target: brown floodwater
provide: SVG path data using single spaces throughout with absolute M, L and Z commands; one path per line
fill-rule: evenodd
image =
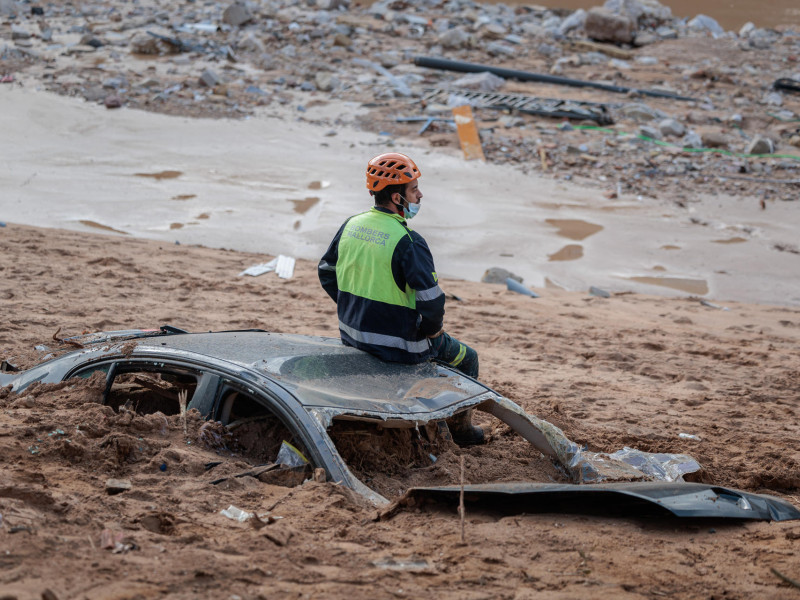
M 135 173 L 134 175 L 139 177 L 143 177 L 152 178 L 157 180 L 168 179 L 173 179 L 178 177 L 182 175 L 183 173 L 179 171 L 169 170 L 162 171 L 153 173 Z
M 100 229 L 105 231 L 109 231 L 126 235 L 128 235 L 128 233 L 124 231 L 118 230 L 106 225 L 98 223 L 94 221 L 88 220 L 80 220 L 79 222 L 85 226 Z
M 548 256 L 549 261 L 567 261 L 580 259 L 583 255 L 583 247 L 580 245 L 574 244 L 570 244 L 565 246 L 555 253 Z
M 796 0 L 673 0 L 660 3 L 671 8 L 673 16 L 681 18 L 692 18 L 698 14 L 704 14 L 713 18 L 726 30 L 737 31 L 748 21 L 760 27 L 775 27 L 779 25 L 791 25 L 800 26 L 800 2 Z M 604 4 L 604 0 L 540 0 L 534 4 L 550 8 L 587 9 Z M 506 4 L 529 4 L 523 0 L 502 0 Z
M 629 277 L 627 279 L 641 283 L 658 286 L 666 287 L 682 291 L 693 294 L 704 295 L 708 293 L 707 281 L 703 280 L 690 279 L 667 277 L 659 277 L 643 276 L 641 277 Z
M 545 219 L 548 224 L 557 228 L 557 235 L 573 240 L 580 241 L 602 230 L 603 226 L 576 219 Z

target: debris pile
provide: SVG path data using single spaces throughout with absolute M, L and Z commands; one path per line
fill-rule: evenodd
M 607 186 L 609 197 L 622 192 L 649 198 L 665 195 L 679 204 L 690 203 L 698 192 L 755 195 L 761 200 L 794 200 L 800 165 L 800 65 L 800 32 L 793 28 L 763 29 L 749 23 L 730 33 L 705 14 L 682 19 L 657 2 L 610 0 L 585 12 L 458 0 L 433 3 L 417 0 L 380 0 L 366 7 L 348 0 L 261 0 L 257 2 L 175 2 L 166 7 L 152 0 L 130 5 L 117 2 L 25 4 L 6 0 L 0 5 L 0 77 L 5 84 L 36 86 L 114 108 L 125 107 L 185 116 L 243 118 L 264 110 L 313 121 L 333 133 L 346 117 L 313 119 L 305 111 L 315 106 L 339 102 L 357 103 L 364 109 L 356 124 L 391 138 L 421 136 L 433 145 L 459 147 L 451 110 L 462 103 L 472 105 L 485 159 L 560 178 Z M 424 56 L 481 67 L 470 75 L 422 65 Z M 490 75 L 497 70 L 537 75 L 533 80 Z

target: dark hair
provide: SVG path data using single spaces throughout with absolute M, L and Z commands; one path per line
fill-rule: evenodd
M 391 198 L 394 193 L 398 193 L 404 196 L 406 184 L 396 184 L 394 185 L 389 185 L 377 192 L 371 192 L 375 201 L 375 205 L 380 206 L 387 206 L 391 204 Z

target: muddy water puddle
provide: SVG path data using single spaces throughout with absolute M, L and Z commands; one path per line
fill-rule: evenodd
M 643 277 L 627 277 L 628 280 L 646 284 L 670 288 L 692 294 L 700 295 L 704 295 L 708 293 L 708 286 L 706 280 L 668 277 L 664 277 L 642 276 Z
M 320 201 L 320 197 L 308 197 L 301 200 L 290 199 L 290 202 L 294 203 L 294 211 L 301 214 L 305 214 L 314 206 Z
M 583 246 L 576 244 L 570 244 L 565 246 L 555 253 L 548 256 L 548 261 L 567 261 L 579 259 L 583 257 Z
M 121 234 L 125 235 L 129 235 L 127 232 L 115 229 L 109 226 L 98 223 L 94 221 L 88 220 L 79 220 L 79 222 L 85 226 L 112 232 Z
M 169 170 L 162 171 L 153 173 L 135 173 L 134 175 L 138 177 L 143 177 L 152 178 L 157 180 L 170 179 L 175 179 L 183 174 L 181 171 Z
M 603 226 L 576 219 L 546 219 L 547 223 L 557 228 L 557 235 L 573 240 L 579 241 L 585 239 L 594 234 L 602 230 Z

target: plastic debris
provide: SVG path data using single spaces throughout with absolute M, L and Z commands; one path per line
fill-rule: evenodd
M 609 455 L 610 458 L 619 460 L 635 468 L 656 480 L 672 482 L 681 481 L 684 474 L 692 473 L 700 470 L 701 466 L 689 455 L 657 453 L 649 453 L 627 447 L 623 449 Z
M 534 292 L 526 287 L 516 280 L 510 277 L 509 276 L 506 280 L 507 289 L 514 292 L 528 296 L 533 298 L 537 298 L 540 296 Z
M 602 289 L 598 288 L 592 285 L 589 289 L 589 294 L 593 296 L 604 298 L 610 298 L 610 293 Z
M 728 307 L 724 307 L 719 305 L 717 305 L 701 298 L 700 303 L 701 305 L 720 310 L 728 311 L 729 309 Z
M 244 522 L 252 518 L 256 514 L 254 513 L 245 511 L 233 505 L 229 505 L 227 509 L 220 511 L 220 514 L 230 519 L 240 522 Z
M 278 276 L 283 279 L 288 279 L 292 277 L 295 265 L 295 258 L 283 255 L 279 255 L 277 258 L 277 263 L 275 269 Z
M 279 451 L 275 463 L 293 467 L 302 466 L 309 463 L 308 459 L 295 447 L 286 441 L 283 441 Z
M 14 81 L 14 76 L 10 74 L 6 75 L 5 75 L 0 78 L 0 83 L 13 83 Z
M 239 276 L 249 275 L 250 276 L 258 276 L 271 271 L 275 270 L 277 263 L 277 258 L 265 263 L 263 263 L 251 266 L 239 273 Z
M 249 275 L 250 276 L 258 276 L 272 271 L 276 271 L 277 275 L 282 278 L 287 279 L 292 277 L 295 264 L 295 258 L 283 255 L 279 256 L 266 263 L 262 263 L 251 266 L 239 273 L 239 276 Z
M 682 439 L 686 439 L 698 441 L 702 441 L 700 437 L 694 434 L 684 433 L 680 433 L 679 432 L 678 437 Z
M 372 562 L 373 565 L 382 569 L 397 571 L 416 571 L 416 572 L 428 570 L 430 568 L 430 564 L 424 559 L 419 560 L 411 559 L 406 560 L 389 557 L 390 558 L 380 559 Z

